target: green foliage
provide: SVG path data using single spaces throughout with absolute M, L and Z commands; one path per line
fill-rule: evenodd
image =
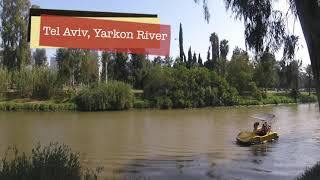
M 57 50 L 56 54 L 56 58 L 58 65 L 58 71 L 59 77 L 61 82 L 66 83 L 67 83 L 72 86 L 83 83 L 85 84 L 89 84 L 95 82 L 97 82 L 99 77 L 98 66 L 98 55 L 96 51 L 77 49 L 63 49 L 61 48 Z
M 257 62 L 254 72 L 254 79 L 258 86 L 264 88 L 265 91 L 268 88 L 275 87 L 275 86 L 277 83 L 278 78 L 276 68 L 276 63 L 275 56 L 271 53 L 269 51 L 265 51 L 262 55 L 261 58 L 258 59 Z
M 24 97 L 22 98 L 30 97 L 32 96 L 33 88 L 33 75 L 32 70 L 31 70 L 27 68 L 21 68 L 20 70 L 14 71 L 12 72 L 12 76 L 11 83 L 15 85 L 14 89 L 15 88 L 19 97 Z
M 38 68 L 31 69 L 25 68 L 21 68 L 20 70 L 14 71 L 12 73 L 11 80 L 12 86 L 13 84 L 19 98 L 20 97 L 28 98 L 31 97 L 44 99 L 48 99 L 52 97 L 53 97 L 60 87 L 60 85 L 58 79 L 58 73 L 45 67 L 40 67 Z
M 249 85 L 250 90 L 251 94 L 252 97 L 258 100 L 261 100 L 262 98 L 262 94 L 261 92 L 254 82 L 250 82 Z
M 112 81 L 106 84 L 104 83 L 99 84 L 88 87 L 81 90 L 75 99 L 78 109 L 84 111 L 94 111 L 115 110 L 120 110 L 127 109 L 132 107 L 133 99 L 133 94 L 131 88 L 126 84 L 122 82 Z
M 253 78 L 253 66 L 250 61 L 247 52 L 244 51 L 240 49 L 235 49 L 231 60 L 228 64 L 227 71 L 227 79 L 229 83 L 230 84 L 237 89 L 240 94 L 241 94 L 245 91 L 249 91 L 250 90 L 249 83 L 252 82 Z
M 28 46 L 27 39 L 27 24 L 29 16 L 28 15 L 30 4 L 30 0 L 2 0 L 0 4 L 1 8 L 1 40 L 3 51 L 3 65 L 10 70 L 19 69 L 30 62 L 30 50 Z
M 142 108 L 150 108 L 151 106 L 150 102 L 147 100 L 139 99 L 135 99 L 133 105 L 134 108 L 139 108 L 137 109 Z
M 38 66 L 43 66 L 47 65 L 47 60 L 46 51 L 45 49 L 41 49 L 37 48 L 33 53 L 33 56 L 32 54 L 34 61 L 35 65 Z
M 230 87 L 224 79 L 217 75 L 214 71 L 210 71 L 206 68 L 196 67 L 197 68 L 188 69 L 183 66 L 179 66 L 176 68 L 170 68 L 157 66 L 152 70 L 144 88 L 144 97 L 152 102 L 155 107 L 166 108 L 178 108 L 199 107 L 210 106 L 229 105 L 233 105 L 237 103 L 237 92 L 234 88 Z
M 16 102 L 6 101 L 4 102 L 0 102 L 0 111 L 35 111 L 39 112 L 42 111 L 46 112 L 65 111 L 73 111 L 77 109 L 75 104 L 73 103 L 62 103 L 42 102 Z
M 151 67 L 152 66 L 150 61 L 147 59 L 146 55 L 135 54 L 131 54 L 131 59 L 129 63 L 130 73 L 130 78 L 133 85 L 133 88 L 138 89 L 142 89 L 144 85 L 144 81 L 149 74 Z
M 306 103 L 317 102 L 317 96 L 312 94 L 310 95 L 304 93 L 300 93 L 298 99 L 298 101 L 302 103 Z
M 42 99 L 49 99 L 55 95 L 61 87 L 61 85 L 59 84 L 57 72 L 49 69 L 47 68 L 37 68 L 32 70 L 33 74 L 33 88 L 32 97 Z
M 7 92 L 9 85 L 10 74 L 9 74 L 8 70 L 1 68 L 0 69 L 0 98 L 6 97 L 5 96 L 6 92 Z
M 89 170 L 85 172 L 80 172 L 84 169 L 81 164 L 80 160 L 79 153 L 73 153 L 69 147 L 63 144 L 55 143 L 51 143 L 47 146 L 42 146 L 39 144 L 34 148 L 33 148 L 30 156 L 28 156 L 24 153 L 19 153 L 17 148 L 13 147 L 8 149 L 5 155 L 1 160 L 0 173 L 0 179 L 13 180 L 21 179 L 24 180 L 79 180 L 83 179 L 86 180 L 97 180 L 97 174 L 101 172 L 101 168 L 97 168 L 96 172 Z

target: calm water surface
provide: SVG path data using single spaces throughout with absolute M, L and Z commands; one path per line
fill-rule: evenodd
M 104 175 L 111 173 L 124 175 L 147 176 L 151 179 L 256 179 L 293 179 L 302 172 L 306 166 L 311 166 L 320 160 L 320 114 L 315 104 L 302 104 L 304 105 L 228 108 L 213 108 L 182 110 L 134 110 L 119 112 L 95 112 L 91 113 L 83 112 L 40 113 L 32 112 L 0 112 L 0 152 L 2 156 L 9 145 L 15 145 L 22 151 L 30 152 L 36 143 L 46 144 L 52 141 L 62 142 L 68 145 L 75 151 L 80 152 L 82 162 L 89 167 L 104 166 Z M 247 116 L 260 113 L 274 113 L 277 118 L 272 127 L 279 132 L 280 138 L 276 142 L 248 147 L 240 147 L 235 142 L 236 135 L 242 130 L 251 130 L 254 120 Z

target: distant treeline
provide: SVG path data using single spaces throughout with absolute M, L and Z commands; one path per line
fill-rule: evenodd
M 115 110 L 126 109 L 136 105 L 143 107 L 177 108 L 232 105 L 268 102 L 267 90 L 285 91 L 285 95 L 297 102 L 301 96 L 299 90 L 306 90 L 312 98 L 303 98 L 303 102 L 309 99 L 313 101 L 312 90 L 315 86 L 310 65 L 303 69 L 301 61 L 287 57 L 277 61 L 272 52 L 267 48 L 263 53 L 255 54 L 253 58 L 245 51 L 237 47 L 233 51 L 230 59 L 228 59 L 229 50 L 228 39 L 220 40 L 216 33 L 212 33 L 208 38 L 209 46 L 206 59 L 204 59 L 189 47 L 187 54 L 184 53 L 182 24 L 180 25 L 179 36 L 179 57 L 151 57 L 146 55 L 115 52 L 100 52 L 91 50 L 71 49 L 57 49 L 55 57 L 58 66 L 54 69 L 49 68 L 45 49 L 30 50 L 28 45 L 27 38 L 28 9 L 31 3 L 27 0 L 23 0 L 13 3 L 7 0 L 3 0 L 1 5 L 2 9 L 1 14 L 2 25 L 1 34 L 3 48 L 1 52 L 0 65 L 0 95 L 3 99 L 26 98 L 46 100 L 52 100 L 64 103 L 76 103 L 81 110 Z M 144 90 L 141 96 L 135 99 L 132 93 L 132 89 Z M 291 100 L 287 101 L 278 100 L 275 102 L 291 102 Z M 38 8 L 34 4 L 32 8 Z M 11 106 L 2 105 L 6 108 Z

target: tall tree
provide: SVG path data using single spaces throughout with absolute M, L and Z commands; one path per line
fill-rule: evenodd
M 288 84 L 291 89 L 291 94 L 296 100 L 299 94 L 299 81 L 300 69 L 302 65 L 302 62 L 297 60 L 292 60 L 288 66 L 287 76 L 287 80 Z
M 251 91 L 250 84 L 253 79 L 253 66 L 249 59 L 248 53 L 238 48 L 233 51 L 233 54 L 231 60 L 228 65 L 227 72 L 227 78 L 228 82 L 234 86 L 238 91 L 241 95 L 242 94 L 247 91 Z
M 107 68 L 108 62 L 109 62 L 112 56 L 113 55 L 109 52 L 105 51 L 103 51 L 101 57 L 102 70 L 101 71 L 101 82 L 107 82 L 108 80 L 108 78 L 107 73 L 108 75 Z
M 80 58 L 81 54 L 82 54 L 80 49 L 66 49 L 60 48 L 56 50 L 56 59 L 58 67 L 58 72 L 60 80 L 61 80 L 66 83 L 67 83 L 72 86 L 76 84 L 76 77 L 78 73 L 80 70 Z
M 199 52 L 198 60 L 198 64 L 201 68 L 203 66 L 203 62 L 200 54 Z
M 78 84 L 83 83 L 87 85 L 92 84 L 90 83 L 98 82 L 99 78 L 99 58 L 98 53 L 97 51 L 89 50 L 80 50 L 81 55 L 77 57 L 80 59 L 80 68 L 77 75 L 76 76 L 76 81 Z
M 220 74 L 223 76 L 225 76 L 226 72 L 227 56 L 229 52 L 229 47 L 228 40 L 224 39 L 220 42 L 220 50 L 221 58 L 219 58 L 220 62 L 219 64 L 220 66 L 219 71 L 220 69 Z
M 229 44 L 228 40 L 224 39 L 220 42 L 220 52 L 221 56 L 223 59 L 227 59 L 227 56 L 229 52 L 229 46 L 228 42 Z
M 270 46 L 273 50 L 277 50 L 282 45 L 284 38 L 291 35 L 285 35 L 286 30 L 285 29 L 286 19 L 289 16 L 284 16 L 282 12 L 277 11 L 274 7 L 276 0 L 224 0 L 226 4 L 227 9 L 230 9 L 236 16 L 236 18 L 244 20 L 246 43 L 249 48 L 255 50 L 256 52 L 260 52 L 264 50 L 264 46 Z M 308 49 L 315 80 L 319 105 L 320 109 L 320 20 L 320 5 L 318 0 L 288 0 L 291 12 L 299 18 Z M 210 16 L 207 4 L 204 0 L 203 4 L 205 19 L 209 22 Z
M 308 87 L 309 97 L 311 94 L 311 89 L 313 77 L 312 68 L 310 64 L 305 68 L 305 69 L 307 77 L 308 83 Z
M 132 84 L 135 89 L 142 89 L 144 85 L 144 82 L 147 77 L 149 74 L 151 67 L 152 66 L 150 61 L 148 60 L 146 55 L 140 54 L 131 54 L 131 57 L 129 65 L 130 69 L 130 73 L 132 78 Z
M 184 62 L 186 62 L 186 59 L 183 46 L 183 32 L 182 25 L 180 22 L 179 35 L 179 45 L 180 55 L 180 59 Z
M 210 46 L 209 46 L 207 54 L 207 60 L 208 61 L 204 62 L 204 66 L 209 69 L 212 70 L 214 69 L 214 64 L 212 60 L 210 58 L 210 54 L 211 56 L 210 51 Z
M 47 61 L 46 50 L 44 49 L 36 49 L 33 53 L 33 55 L 32 56 L 36 67 L 37 66 L 43 66 L 47 65 Z
M 276 60 L 274 54 L 271 53 L 267 50 L 266 50 L 257 61 L 254 74 L 254 78 L 258 86 L 263 88 L 265 91 L 266 93 L 267 89 L 267 88 L 274 87 L 276 84 L 278 79 L 277 74 L 278 76 L 276 69 Z
M 188 58 L 187 63 L 187 67 L 190 68 L 192 67 L 192 52 L 191 47 L 190 45 L 188 52 L 188 56 L 187 60 Z
M 19 69 L 26 64 L 30 63 L 30 49 L 28 48 L 27 37 L 27 33 L 28 15 L 30 4 L 29 0 L 1 0 L 0 5 L 2 9 L 1 14 L 1 21 L 2 25 L 1 28 L 1 32 L 3 52 L 3 65 L 9 69 Z
M 195 52 L 194 52 L 192 60 L 192 67 L 196 65 L 197 63 L 197 57 Z
M 211 34 L 209 39 L 211 44 L 212 58 L 213 63 L 215 67 L 213 68 L 217 68 L 217 64 L 219 57 L 219 39 L 217 34 L 215 33 L 213 33 Z

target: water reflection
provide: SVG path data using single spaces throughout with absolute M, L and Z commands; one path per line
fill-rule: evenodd
M 304 170 L 306 166 L 310 166 L 320 159 L 319 149 L 320 145 L 319 139 L 320 135 L 320 117 L 318 109 L 314 104 L 305 104 L 301 105 L 253 107 L 232 108 L 234 107 L 160 111 L 162 110 L 135 110 L 120 112 L 106 112 L 82 113 L 74 112 L 52 113 L 16 113 L 0 112 L 0 149 L 1 153 L 9 146 L 14 144 L 23 151 L 29 151 L 37 141 L 45 144 L 52 141 L 62 142 L 70 146 L 73 150 L 81 153 L 82 162 L 91 167 L 104 166 L 105 174 L 109 173 L 138 175 L 145 175 L 154 179 L 216 179 L 220 178 L 233 179 L 292 179 Z M 235 142 L 235 138 L 240 131 L 252 130 L 253 120 L 247 116 L 261 113 L 272 113 L 276 115 L 277 119 L 272 128 L 279 133 L 280 139 L 276 142 L 246 147 L 238 146 Z

